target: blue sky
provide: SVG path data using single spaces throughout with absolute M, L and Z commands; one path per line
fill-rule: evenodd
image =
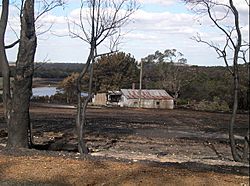
M 218 30 L 214 28 L 208 18 L 204 17 L 201 18 L 191 12 L 188 6 L 178 0 L 138 0 L 141 5 L 139 10 L 132 16 L 133 20 L 130 24 L 123 28 L 123 32 L 127 33 L 124 37 L 121 44 L 118 49 L 123 52 L 130 53 L 135 57 L 137 61 L 144 57 L 155 52 L 156 50 L 163 51 L 167 49 L 176 49 L 183 54 L 189 64 L 206 66 L 219 65 L 224 65 L 223 61 L 217 59 L 217 53 L 205 45 L 196 42 L 190 39 L 198 33 L 206 40 L 215 42 L 219 44 L 224 40 L 223 36 Z M 78 0 L 69 0 L 64 9 L 59 8 L 47 14 L 37 23 L 37 27 L 44 25 L 37 32 L 41 32 L 53 23 L 53 26 L 50 32 L 39 36 L 37 51 L 36 56 L 36 61 L 63 62 L 72 62 L 85 63 L 88 51 L 88 45 L 79 39 L 73 39 L 68 36 L 68 32 L 67 19 L 77 19 Z M 240 9 L 242 32 L 245 40 L 249 41 L 249 26 L 248 7 L 244 4 L 244 0 L 237 0 L 236 6 Z M 6 40 L 6 43 L 11 43 L 16 37 L 12 30 L 16 30 L 18 34 L 18 24 L 16 16 L 17 11 L 12 6 L 9 25 L 12 29 L 9 27 Z M 15 62 L 17 47 L 8 51 L 8 59 Z M 107 47 L 101 46 L 100 51 L 107 51 Z M 230 19 L 226 24 L 230 23 Z

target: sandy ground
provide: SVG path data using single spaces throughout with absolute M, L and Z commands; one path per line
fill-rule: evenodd
M 87 113 L 87 124 L 85 128 L 85 134 L 87 145 L 91 151 L 90 155 L 82 156 L 76 152 L 76 136 L 74 135 L 75 115 L 75 109 L 31 107 L 31 115 L 33 127 L 34 142 L 47 150 L 36 150 L 6 151 L 4 147 L 6 143 L 6 127 L 1 114 L 0 121 L 0 185 L 125 185 L 249 185 L 249 164 L 233 163 L 228 142 L 227 131 L 230 114 L 201 112 L 182 110 L 145 110 L 113 108 L 90 108 Z M 238 115 L 236 129 L 236 137 L 240 141 L 248 127 L 249 121 L 248 115 Z

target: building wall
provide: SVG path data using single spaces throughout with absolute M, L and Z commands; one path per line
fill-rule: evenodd
M 146 99 L 142 99 L 141 102 L 141 107 L 144 108 L 151 108 L 168 109 L 173 109 L 174 107 L 174 101 L 172 100 L 162 100 Z M 119 104 L 122 107 L 139 107 L 139 99 L 128 99 L 124 96 L 122 96 L 122 98 Z
M 99 93 L 95 95 L 93 99 L 93 104 L 96 105 L 106 105 L 107 103 L 107 98 L 106 93 Z

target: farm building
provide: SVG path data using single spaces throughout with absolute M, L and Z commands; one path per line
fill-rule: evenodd
M 120 101 L 119 104 L 122 107 L 138 107 L 139 105 L 139 101 L 140 101 L 141 103 L 141 107 L 144 108 L 154 108 L 169 109 L 173 109 L 174 107 L 174 99 L 164 90 L 147 90 L 145 89 L 141 90 L 141 96 L 140 96 L 140 90 L 136 89 L 121 89 L 122 96 Z M 141 97 L 141 102 L 140 100 L 140 98 Z
M 121 98 L 121 91 L 108 91 L 108 93 L 97 93 L 92 100 L 93 104 L 96 105 L 118 105 L 119 102 Z
M 106 93 L 98 93 L 95 95 L 94 96 L 92 100 L 93 104 L 96 105 L 106 105 L 107 103 L 107 97 Z

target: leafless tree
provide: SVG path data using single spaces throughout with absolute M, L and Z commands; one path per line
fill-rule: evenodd
M 177 52 L 176 49 L 169 50 L 169 49 L 164 51 L 164 55 L 168 56 L 166 59 L 166 63 L 161 64 L 160 67 L 159 71 L 161 76 L 163 77 L 162 80 L 163 85 L 162 86 L 173 93 L 173 98 L 174 96 L 176 107 L 177 105 L 177 99 L 179 98 L 179 94 L 181 87 L 184 83 L 182 78 L 181 77 L 183 69 L 188 60 L 183 57 L 184 56 L 181 52 Z
M 7 147 L 12 148 L 27 148 L 31 142 L 29 137 L 30 133 L 30 118 L 29 114 L 30 98 L 32 94 L 32 82 L 34 67 L 34 58 L 36 50 L 37 43 L 37 39 L 35 27 L 35 4 L 34 0 L 27 0 L 21 1 L 20 14 L 20 23 L 21 27 L 20 32 L 20 38 L 16 41 L 6 47 L 5 42 L 5 35 L 8 21 L 9 11 L 9 0 L 2 0 L 2 10 L 0 20 L 0 60 L 1 70 L 3 78 L 3 99 L 4 113 L 5 117 L 8 127 L 8 138 Z M 6 49 L 11 48 L 17 44 L 19 44 L 14 77 L 13 87 L 10 86 L 10 70 L 8 61 L 6 53 Z M 51 3 L 47 6 L 53 7 Z M 47 11 L 45 11 L 40 14 L 42 14 Z M 48 11 L 52 9 L 48 9 Z
M 239 13 L 237 9 L 234 4 L 234 0 L 228 0 L 228 3 L 223 3 L 219 1 L 213 0 L 185 0 L 185 2 L 192 6 L 192 10 L 193 10 L 198 14 L 203 16 L 207 15 L 217 29 L 221 31 L 225 37 L 225 42 L 221 47 L 219 44 L 202 39 L 200 35 L 192 38 L 198 42 L 206 44 L 217 52 L 219 58 L 223 59 L 227 68 L 229 72 L 232 76 L 234 84 L 233 96 L 234 102 L 229 127 L 229 136 L 230 144 L 232 155 L 234 160 L 244 162 L 249 161 L 249 128 L 245 137 L 245 141 L 243 150 L 239 150 L 235 139 L 234 132 L 234 125 L 235 125 L 238 106 L 239 79 L 240 73 L 239 75 L 238 67 L 241 59 L 246 63 L 246 66 L 248 66 L 250 62 L 247 62 L 246 53 L 249 49 L 249 43 L 245 42 L 242 36 L 240 22 Z M 231 18 L 233 21 L 232 25 L 229 26 L 225 24 L 225 21 Z M 220 10 L 220 13 L 224 12 L 223 16 L 217 12 Z M 248 1 L 245 1 L 247 6 L 249 6 Z
M 76 126 L 78 134 L 78 149 L 80 153 L 88 153 L 88 150 L 84 141 L 84 133 L 83 128 L 85 123 L 86 113 L 86 108 L 88 103 L 92 96 L 92 86 L 93 68 L 93 64 L 96 58 L 103 54 L 98 54 L 98 47 L 106 41 L 109 40 L 112 42 L 110 54 L 115 51 L 121 35 L 120 29 L 127 24 L 130 20 L 131 15 L 138 9 L 138 5 L 136 1 L 137 0 L 82 0 L 80 10 L 79 17 L 79 21 L 69 21 L 69 30 L 70 36 L 74 38 L 78 38 L 87 43 L 90 47 L 88 57 L 85 65 L 81 72 L 77 81 L 77 92 L 78 98 L 77 111 Z M 84 76 L 88 71 L 90 71 L 89 90 L 87 99 L 86 97 L 82 102 L 81 95 L 81 82 Z

